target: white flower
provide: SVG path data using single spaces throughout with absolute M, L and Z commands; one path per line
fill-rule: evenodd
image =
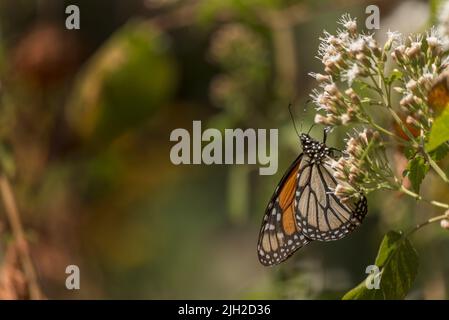
M 361 71 L 359 67 L 356 63 L 354 63 L 351 68 L 342 73 L 342 79 L 348 82 L 348 85 L 351 86 L 354 80 L 360 75 Z
M 434 82 L 434 80 L 436 77 L 436 75 L 429 71 L 428 67 L 423 68 L 423 72 L 422 76 L 418 79 L 418 84 L 422 86 L 427 90 L 430 90 Z
M 409 35 L 410 43 L 411 41 L 410 46 L 413 47 L 418 46 L 416 47 L 421 47 L 423 38 L 422 34 L 415 34 L 410 36 Z
M 357 31 L 357 26 L 356 19 L 351 18 L 351 16 L 347 13 L 343 15 L 338 22 L 340 24 L 350 33 L 353 34 Z
M 388 30 L 387 35 L 387 43 L 389 43 L 394 47 L 398 46 L 403 44 L 403 40 L 402 35 L 400 32 L 396 31 L 392 31 Z
M 323 110 L 330 111 L 331 102 L 328 94 L 324 92 L 319 92 L 318 90 L 314 89 L 310 95 L 311 98 L 313 103 L 317 106 L 316 110 Z
M 348 32 L 339 30 L 337 34 L 337 36 L 344 44 L 348 44 L 350 40 L 350 36 Z
M 324 116 L 320 114 L 316 114 L 314 120 L 315 123 L 320 124 L 326 124 L 327 122 L 327 118 Z
M 422 41 L 422 35 L 414 35 L 409 37 L 410 41 L 411 41 L 410 46 L 405 49 L 405 53 L 409 58 L 413 58 L 417 56 L 421 51 Z
M 319 73 L 311 72 L 308 75 L 312 77 L 319 82 L 322 82 L 331 81 L 332 79 L 330 75 L 324 75 Z
M 334 83 L 330 83 L 323 86 L 325 92 L 331 95 L 337 95 L 339 92 L 337 85 Z
M 426 41 L 429 47 L 434 48 L 441 48 L 443 45 L 443 41 L 441 36 L 438 30 L 434 27 L 432 27 L 427 33 Z
M 378 47 L 377 41 L 373 38 L 373 34 L 363 35 L 364 41 L 370 49 L 377 49 Z
M 413 97 L 415 96 L 411 93 L 409 93 L 405 95 L 400 101 L 400 105 L 403 106 L 407 106 L 412 104 L 414 100 Z
M 319 45 L 317 58 L 323 62 L 324 64 L 329 60 L 335 61 L 340 60 L 341 56 L 336 48 L 331 44 L 323 40 Z
M 409 90 L 414 90 L 416 88 L 417 84 L 417 82 L 413 79 L 411 79 L 407 82 L 406 87 Z
M 352 117 L 348 114 L 346 113 L 342 115 L 341 118 L 342 124 L 345 125 L 349 123 L 352 119 Z
M 344 40 L 338 36 L 333 35 L 328 32 L 325 30 L 324 29 L 323 34 L 324 36 L 319 38 L 320 41 L 330 45 L 337 46 L 343 45 Z
M 351 43 L 349 47 L 349 51 L 352 53 L 356 53 L 364 51 L 364 50 L 366 47 L 365 39 L 361 37 Z

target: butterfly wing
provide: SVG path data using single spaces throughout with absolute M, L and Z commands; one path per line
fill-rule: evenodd
M 258 256 L 261 263 L 266 266 L 278 264 L 285 260 L 297 250 L 310 242 L 304 235 L 298 225 L 295 218 L 295 196 L 298 185 L 299 170 L 304 162 L 302 153 L 293 163 L 282 178 L 275 191 L 266 209 L 259 236 L 258 247 Z
M 342 203 L 340 199 L 333 192 L 337 184 L 337 180 L 333 176 L 333 170 L 329 163 L 325 161 L 318 163 L 312 163 L 308 157 L 304 156 L 304 163 L 298 178 L 298 189 L 296 193 L 295 200 L 297 205 L 296 216 L 297 222 L 304 235 L 311 240 L 330 241 L 341 239 L 361 224 L 367 212 L 367 202 L 365 196 L 359 200 Z

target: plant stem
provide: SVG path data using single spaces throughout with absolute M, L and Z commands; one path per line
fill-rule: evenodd
M 391 105 L 390 90 L 390 86 L 387 86 L 385 78 L 383 72 L 377 63 L 377 70 L 373 70 L 379 74 L 379 85 L 370 73 L 370 77 L 373 82 L 375 86 L 375 92 L 376 90 L 383 101 L 384 106 L 388 109 L 390 113 L 396 122 L 414 145 L 416 148 L 417 146 L 415 141 L 415 137 L 412 134 L 404 124 L 403 122 L 393 109 Z M 382 82 L 385 89 L 385 94 L 382 86 Z
M 395 134 L 388 130 L 377 124 L 371 119 L 369 119 L 369 123 L 375 128 L 380 131 L 392 137 L 397 138 L 398 138 Z
M 444 172 L 430 156 L 426 153 L 425 152 L 428 161 L 433 170 L 437 173 L 444 182 L 449 184 L 449 180 L 447 176 Z
M 424 222 L 417 225 L 412 229 L 406 233 L 406 237 L 410 236 L 412 234 L 423 227 L 432 223 L 440 221 L 449 218 L 449 211 L 447 211 L 442 215 L 441 215 L 431 218 Z
M 27 280 L 30 298 L 34 300 L 43 299 L 43 295 L 39 286 L 37 279 L 36 272 L 33 265 L 27 240 L 26 239 L 19 213 L 11 186 L 7 178 L 4 174 L 0 174 L 0 193 L 2 194 L 5 211 L 11 227 L 13 235 L 15 239 L 24 273 Z
M 413 144 L 413 145 L 415 148 L 419 147 L 415 140 L 415 138 L 408 128 L 407 128 L 403 122 L 397 114 L 390 105 L 387 105 L 387 108 L 392 116 L 396 122 L 401 128 L 402 130 L 407 136 Z
M 434 206 L 439 207 L 445 209 L 449 209 L 449 204 L 448 204 L 433 200 L 429 200 L 424 198 L 418 194 L 406 188 L 402 185 L 401 185 L 399 189 L 399 191 L 403 192 L 403 193 L 408 195 L 413 198 L 417 200 L 424 201 Z

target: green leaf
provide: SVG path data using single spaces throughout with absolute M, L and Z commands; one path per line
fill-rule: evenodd
M 404 153 L 408 160 L 410 160 L 415 156 L 417 152 L 415 148 L 410 146 L 411 147 L 405 147 L 404 149 Z
M 385 299 L 382 291 L 380 290 L 372 289 L 368 289 L 366 285 L 366 283 L 370 283 L 373 281 L 374 275 L 370 273 L 366 279 L 359 284 L 359 285 L 348 292 L 343 296 L 342 300 L 383 300 Z
M 375 263 L 380 270 L 380 282 L 379 289 L 368 289 L 366 284 L 373 282 L 375 276 L 372 272 L 364 281 L 344 295 L 342 299 L 346 300 L 363 299 L 404 299 L 411 287 L 416 277 L 419 263 L 418 256 L 409 239 L 397 232 L 391 231 L 385 235 L 380 247 Z
M 415 192 L 419 192 L 420 186 L 422 181 L 427 173 L 429 169 L 429 165 L 422 156 L 418 155 L 415 158 L 410 161 L 407 167 L 408 175 L 412 185 L 412 187 Z
M 386 82 L 387 84 L 391 84 L 395 81 L 402 78 L 403 76 L 402 72 L 397 69 L 394 69 L 391 73 L 389 77 L 387 77 Z
M 393 251 L 397 249 L 396 245 L 398 242 L 402 237 L 400 233 L 392 231 L 391 231 L 387 233 L 387 234 L 383 239 L 379 248 L 379 251 L 375 261 L 375 264 L 380 268 L 384 267 L 386 263 L 391 256 Z
M 402 172 L 402 177 L 406 177 L 409 173 L 409 171 L 410 170 L 406 169 Z
M 435 149 L 443 143 L 449 140 L 449 107 L 446 106 L 445 110 L 435 119 L 430 132 L 429 140 L 425 147 L 427 152 L 429 152 Z
M 434 161 L 439 161 L 445 158 L 449 151 L 449 146 L 446 144 L 441 144 L 440 146 L 435 149 L 431 152 L 429 154 Z

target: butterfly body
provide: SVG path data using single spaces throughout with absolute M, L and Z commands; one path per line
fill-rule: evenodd
M 266 266 L 278 264 L 292 255 L 295 251 L 312 241 L 331 241 L 341 239 L 360 225 L 367 212 L 367 202 L 365 197 L 344 203 L 334 194 L 333 190 L 338 182 L 332 175 L 333 171 L 330 160 L 333 156 L 333 148 L 326 147 L 325 140 L 320 142 L 303 133 L 300 138 L 303 151 L 292 164 L 279 183 L 266 209 L 260 232 L 258 246 L 258 254 L 260 262 Z
M 316 140 L 312 138 L 307 134 L 302 133 L 300 136 L 300 140 L 302 145 L 303 150 L 303 154 L 309 157 L 311 163 L 320 163 L 332 154 L 332 150 L 325 145 L 325 143 Z

